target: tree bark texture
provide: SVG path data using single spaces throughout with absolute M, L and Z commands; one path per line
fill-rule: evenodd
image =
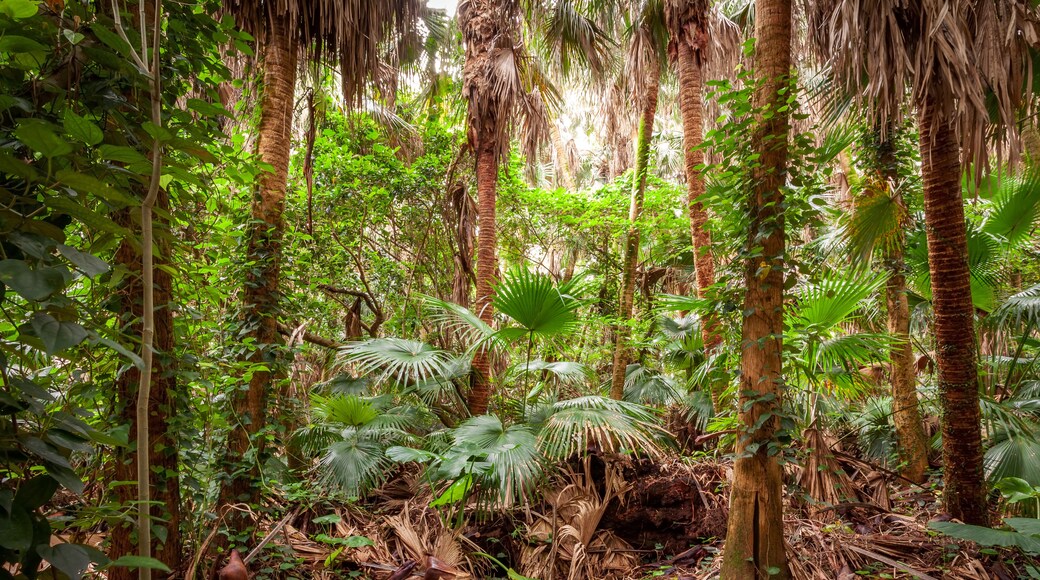
M 493 286 L 497 272 L 496 197 L 498 169 L 498 154 L 490 147 L 481 147 L 477 152 L 478 216 L 476 306 L 479 318 L 490 326 L 493 322 Z M 487 413 L 490 394 L 490 357 L 486 349 L 479 349 L 472 362 L 472 386 L 469 396 L 468 404 L 471 414 L 478 415 Z
M 934 319 L 935 350 L 941 407 L 941 429 L 943 440 L 944 492 L 943 496 L 944 508 L 952 516 L 970 524 L 989 525 L 989 514 L 983 466 L 983 453 L 980 422 L 981 418 L 974 325 L 974 310 L 971 293 L 966 228 L 961 185 L 960 151 L 953 126 L 939 115 L 940 104 L 926 98 L 919 108 L 919 121 L 926 230 Z
M 278 330 L 281 255 L 284 226 L 283 216 L 292 136 L 295 85 L 297 70 L 297 54 L 286 19 L 272 19 L 267 40 L 262 47 L 263 75 L 262 111 L 258 133 L 258 151 L 261 161 L 270 165 L 273 170 L 263 173 L 255 190 L 251 210 L 252 224 L 247 252 L 250 265 L 243 293 L 243 322 L 256 345 L 247 361 L 270 369 L 254 371 L 247 389 L 235 391 L 232 402 L 233 422 L 228 444 L 228 479 L 221 490 L 220 505 L 243 502 L 257 503 L 260 491 L 256 481 L 263 450 L 263 439 L 256 436 L 266 425 L 271 385 L 276 376 L 278 346 L 282 343 Z M 250 464 L 248 472 L 243 473 L 243 461 Z
M 741 345 L 740 416 L 743 433 L 738 436 L 728 527 L 721 576 L 722 580 L 773 579 L 785 580 L 790 577 L 784 540 L 781 469 L 775 444 L 782 389 L 782 352 L 785 233 L 783 207 L 788 149 L 788 113 L 780 108 L 787 104 L 791 61 L 791 0 L 756 0 L 755 66 L 760 84 L 754 94 L 754 104 L 759 113 L 752 139 L 752 151 L 759 154 L 759 167 L 755 168 L 749 211 L 751 219 L 745 275 L 746 289 Z
M 476 298 L 475 306 L 480 319 L 489 324 L 493 321 L 493 288 L 497 275 L 497 243 L 495 209 L 497 193 L 498 166 L 509 146 L 508 129 L 517 95 L 501 90 L 496 84 L 501 75 L 498 69 L 503 58 L 518 58 L 513 52 L 516 33 L 517 4 L 507 0 L 471 0 L 460 4 L 458 18 L 465 46 L 465 59 L 463 69 L 463 95 L 467 100 L 467 137 L 476 159 L 478 221 Z M 477 352 L 472 363 L 471 387 L 467 403 L 472 415 L 486 414 L 491 393 L 490 361 L 488 352 L 482 349 Z
M 916 384 L 916 367 L 910 335 L 910 318 L 905 273 L 905 235 L 902 227 L 897 227 L 890 242 L 884 245 L 881 258 L 888 275 L 885 291 L 888 331 L 897 341 L 890 351 L 893 404 L 893 419 L 896 433 L 901 475 L 911 481 L 921 484 L 925 479 L 928 466 L 928 442 L 920 412 Z M 894 211 L 899 213 L 898 225 L 904 224 L 907 210 L 901 191 L 893 186 L 897 181 L 899 163 L 891 136 L 886 139 L 877 134 L 877 181 L 880 189 L 874 195 L 884 195 L 892 198 Z M 890 127 L 886 135 L 893 135 Z
M 640 235 L 638 224 L 644 201 L 650 149 L 659 92 L 659 64 L 649 69 L 649 76 L 643 88 L 646 92 L 645 107 L 641 114 L 636 145 L 636 155 L 629 215 L 629 228 L 626 234 L 625 251 L 623 262 L 622 283 L 618 315 L 619 320 L 615 334 L 615 343 L 610 394 L 612 398 L 620 400 L 623 396 L 626 369 L 631 357 L 628 342 L 630 330 L 627 324 L 633 313 L 636 272 L 640 243 Z
M 707 227 L 708 215 L 701 199 L 706 190 L 704 178 L 701 168 L 704 163 L 704 154 L 702 149 L 704 118 L 703 88 L 706 53 L 708 6 L 706 2 L 691 2 L 686 4 L 688 11 L 679 12 L 683 16 L 672 31 L 678 67 L 680 90 L 680 103 L 683 126 L 683 141 L 688 197 L 688 204 L 698 297 L 704 298 L 708 289 L 715 283 L 715 271 L 711 245 L 711 234 Z M 718 320 L 711 312 L 701 319 L 701 330 L 706 356 L 711 356 L 717 352 L 722 342 Z M 719 399 L 723 385 L 712 385 L 712 398 L 715 408 L 719 410 Z
M 175 571 L 182 568 L 183 543 L 180 533 L 180 494 L 177 437 L 170 424 L 170 418 L 177 415 L 175 339 L 173 315 L 172 278 L 170 272 L 158 266 L 168 263 L 170 253 L 169 232 L 162 217 L 170 209 L 170 200 L 165 191 L 160 190 L 155 206 L 162 211 L 156 217 L 156 249 L 154 275 L 155 322 L 154 357 L 149 405 L 150 460 L 153 486 L 152 499 L 156 504 L 151 509 L 154 525 L 166 528 L 165 541 L 153 535 L 153 556 Z M 117 250 L 114 261 L 132 272 L 119 292 L 121 325 L 127 334 L 140 335 L 142 314 L 141 256 L 135 245 L 124 239 Z M 131 366 L 116 380 L 117 402 L 121 420 L 130 425 L 129 441 L 137 441 L 137 428 L 135 405 L 141 373 L 136 366 Z M 125 523 L 112 528 L 109 554 L 113 559 L 137 553 L 131 535 L 135 526 Z M 113 481 L 136 481 L 136 449 L 117 449 Z M 137 498 L 134 486 L 122 485 L 114 488 L 120 503 L 128 504 Z M 112 568 L 108 577 L 114 580 L 129 580 L 137 578 L 137 572 L 128 568 Z M 126 228 L 136 230 L 130 214 L 137 214 L 129 209 L 116 213 L 115 221 Z

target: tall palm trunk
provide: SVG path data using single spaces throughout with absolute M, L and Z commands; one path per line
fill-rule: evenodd
M 701 146 L 703 140 L 704 110 L 703 96 L 704 80 L 704 46 L 694 46 L 695 38 L 689 38 L 691 32 L 683 25 L 681 30 L 674 31 L 676 44 L 680 91 L 680 102 L 683 126 L 683 142 L 688 195 L 688 203 L 698 296 L 704 298 L 708 288 L 715 283 L 715 272 L 711 246 L 711 236 L 707 227 L 708 215 L 700 199 L 706 190 L 704 177 L 700 168 L 704 162 L 704 156 Z M 717 318 L 709 312 L 700 323 L 706 356 L 717 352 L 722 341 Z M 701 3 L 702 13 L 693 15 L 693 22 L 705 23 L 707 19 L 707 3 Z M 722 385 L 713 385 L 711 393 L 714 406 L 718 409 Z
M 172 307 L 173 299 L 172 278 L 168 270 L 157 266 L 168 264 L 170 249 L 169 238 L 160 233 L 156 238 L 157 249 L 153 271 L 155 310 L 154 315 L 155 333 L 153 345 L 157 355 L 154 359 L 149 397 L 149 462 L 153 469 L 152 517 L 156 518 L 156 524 L 166 529 L 164 542 L 153 536 L 153 556 L 175 571 L 181 568 L 183 546 L 180 531 L 180 497 L 177 437 L 170 430 L 169 418 L 176 416 L 176 399 L 175 340 Z M 140 298 L 143 294 L 140 253 L 129 240 L 123 240 L 116 253 L 114 261 L 134 273 L 120 291 L 120 318 L 124 324 L 130 324 L 130 333 L 139 335 L 143 310 Z M 138 428 L 134 406 L 137 396 L 140 373 L 136 366 L 132 366 L 116 380 L 121 419 L 130 425 L 129 440 L 136 441 Z M 135 554 L 132 525 L 124 523 L 113 528 L 109 553 L 112 558 Z M 114 479 L 118 481 L 136 481 L 135 457 L 138 450 L 120 450 L 116 460 Z M 168 195 L 160 189 L 155 208 L 162 210 L 156 218 L 157 229 L 166 229 L 163 214 L 169 212 L 170 202 Z M 130 580 L 137 577 L 137 572 L 127 568 L 112 568 L 108 577 L 114 580 Z M 123 485 L 115 488 L 117 496 L 124 505 L 136 499 L 135 488 Z M 132 229 L 131 210 L 123 210 L 116 215 L 116 222 Z
M 478 147 L 477 153 L 476 170 L 478 193 L 478 230 L 477 253 L 476 307 L 480 319 L 490 325 L 493 321 L 493 283 L 497 276 L 496 194 L 498 171 L 498 152 L 489 143 Z M 487 412 L 490 393 L 490 358 L 486 349 L 480 349 L 472 361 L 473 381 L 468 401 L 469 411 L 474 415 L 479 415 Z
M 928 444 L 921 417 L 917 393 L 915 365 L 909 331 L 910 319 L 905 273 L 905 238 L 901 226 L 894 234 L 894 239 L 884 246 L 881 257 L 884 267 L 888 273 L 885 291 L 888 332 L 899 341 L 891 349 L 891 377 L 893 401 L 893 414 L 902 476 L 909 480 L 918 483 L 924 482 L 928 465 Z M 897 181 L 899 164 L 892 138 L 882 138 L 877 130 L 877 169 L 881 187 L 879 194 L 890 196 L 900 217 L 897 223 L 902 225 L 907 209 L 901 191 L 891 187 Z M 890 127 L 888 134 L 893 134 Z
M 611 386 L 611 397 L 620 400 L 623 396 L 625 373 L 630 357 L 627 343 L 629 335 L 628 321 L 632 316 L 633 311 L 636 269 L 640 243 L 640 235 L 637 222 L 641 214 L 644 200 L 651 140 L 652 138 L 659 91 L 659 65 L 656 61 L 649 69 L 645 87 L 645 100 L 638 127 L 635 165 L 629 215 L 629 229 L 626 235 L 621 294 L 618 316 L 619 320 L 615 335 L 615 346 Z
M 284 225 L 283 217 L 292 132 L 297 56 L 285 18 L 271 19 L 267 39 L 263 46 L 263 93 L 261 101 L 262 112 L 258 132 L 258 151 L 261 160 L 273 169 L 262 176 L 254 194 L 251 211 L 253 223 L 247 250 L 251 267 L 247 276 L 243 294 L 244 322 L 252 328 L 248 336 L 254 340 L 256 348 L 247 361 L 273 370 L 276 366 L 277 346 L 281 341 L 277 328 L 282 240 Z M 255 436 L 266 424 L 270 386 L 274 376 L 272 370 L 257 370 L 252 374 L 247 391 L 235 391 L 233 400 L 234 424 L 229 435 L 227 468 L 229 479 L 221 491 L 221 503 L 225 505 L 245 500 L 255 502 L 259 499 L 259 490 L 255 481 L 263 450 L 263 439 Z M 244 475 L 240 471 L 244 457 L 251 457 L 249 473 Z
M 770 115 L 759 114 L 752 138 L 752 151 L 759 155 L 759 166 L 754 171 L 749 213 L 751 218 L 745 272 L 746 289 L 741 345 L 740 421 L 745 431 L 738 436 L 727 535 L 721 576 L 722 580 L 785 579 L 790 577 L 786 556 L 782 514 L 782 481 L 775 436 L 781 392 L 785 232 L 783 206 L 788 148 L 788 113 L 786 108 L 791 64 L 791 0 L 756 0 L 756 42 L 754 60 L 760 82 L 754 96 L 755 110 L 768 111 Z M 762 249 L 758 256 L 752 250 L 758 247 Z
M 496 79 L 500 78 L 498 67 L 504 52 L 513 50 L 513 41 L 516 23 L 517 3 L 507 0 L 468 0 L 459 4 L 459 21 L 465 45 L 465 60 L 463 70 L 463 93 L 468 101 L 468 140 L 476 158 L 478 233 L 477 243 L 476 306 L 478 314 L 485 323 L 492 324 L 493 283 L 497 276 L 496 194 L 499 163 L 506 153 L 509 144 L 507 130 L 516 95 L 496 87 Z M 486 414 L 491 393 L 489 352 L 481 348 L 472 361 L 471 387 L 467 403 L 472 415 Z
M 989 521 L 984 476 L 974 324 L 974 311 L 971 294 L 965 219 L 960 183 L 962 173 L 956 136 L 953 127 L 938 115 L 939 104 L 929 97 L 919 108 L 919 124 L 929 269 L 932 283 L 935 347 L 941 405 L 941 429 L 943 438 L 944 506 L 949 514 L 970 524 L 987 525 Z

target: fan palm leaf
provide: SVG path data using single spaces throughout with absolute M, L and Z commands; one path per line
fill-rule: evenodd
M 539 337 L 547 337 L 571 332 L 577 325 L 576 311 L 583 304 L 578 300 L 562 293 L 549 276 L 532 272 L 526 269 L 515 269 L 507 273 L 496 287 L 493 304 L 496 309 L 512 319 L 518 327 L 514 332 L 500 332 L 507 336 L 514 334 L 528 334 Z
M 481 477 L 495 489 L 495 500 L 510 505 L 515 501 L 531 495 L 544 472 L 543 458 L 538 448 L 535 434 L 529 427 L 522 425 L 504 426 L 498 417 L 491 415 L 472 417 L 454 430 L 454 441 L 457 446 L 478 450 L 486 454 L 485 461 L 492 467 Z
M 551 412 L 538 433 L 539 447 L 550 460 L 557 461 L 565 459 L 575 454 L 583 454 L 594 448 L 615 453 L 624 450 L 658 456 L 671 439 L 670 434 L 659 425 L 658 418 L 649 408 L 630 402 L 615 400 L 600 396 L 588 396 L 558 402 L 552 405 Z
M 390 379 L 395 383 L 401 385 L 427 380 L 444 374 L 449 371 L 454 357 L 446 351 L 434 347 L 424 342 L 397 338 L 376 338 L 349 344 L 339 350 L 338 360 L 342 364 L 359 364 L 364 374 L 380 373 L 380 380 Z

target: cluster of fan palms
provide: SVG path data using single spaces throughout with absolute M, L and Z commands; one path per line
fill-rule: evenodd
M 501 506 L 537 496 L 539 483 L 570 459 L 592 450 L 617 453 L 655 454 L 672 443 L 670 436 L 661 426 L 657 411 L 637 403 L 613 400 L 599 395 L 591 372 L 580 363 L 532 358 L 535 352 L 553 352 L 553 342 L 578 329 L 579 283 L 555 284 L 548 276 L 523 270 L 510 271 L 496 287 L 494 303 L 503 324 L 497 331 L 466 308 L 427 296 L 426 308 L 444 331 L 459 335 L 468 348 L 459 354 L 420 341 L 395 338 L 372 339 L 347 345 L 340 353 L 341 365 L 370 380 L 335 380 L 319 388 L 322 392 L 313 396 L 314 422 L 295 433 L 302 448 L 324 457 L 320 469 L 321 478 L 355 497 L 382 483 L 397 463 L 417 462 L 425 465 L 428 480 L 440 491 L 437 505 L 455 504 L 472 497 Z M 487 349 L 500 358 L 519 355 L 501 376 L 500 392 L 511 394 L 498 402 L 499 414 L 469 415 L 464 396 L 473 373 L 469 362 L 478 349 Z

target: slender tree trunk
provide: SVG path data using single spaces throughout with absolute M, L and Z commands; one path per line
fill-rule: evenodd
M 965 218 L 960 183 L 962 173 L 956 136 L 951 125 L 939 116 L 939 104 L 926 99 L 919 109 L 919 120 L 928 258 L 932 287 L 935 345 L 941 407 L 941 428 L 943 440 L 944 488 L 943 498 L 945 510 L 952 516 L 970 524 L 986 525 L 990 522 L 983 468 L 983 456 L 980 421 L 981 417 L 974 326 L 974 309 L 971 295 Z
M 723 580 L 771 579 L 784 580 L 790 577 L 783 530 L 782 481 L 776 437 L 782 387 L 782 352 L 785 233 L 783 207 L 788 149 L 788 112 L 780 107 L 787 104 L 791 63 L 791 0 L 756 0 L 755 64 L 761 84 L 755 91 L 754 102 L 757 111 L 768 111 L 771 115 L 759 114 L 752 140 L 752 151 L 758 154 L 760 166 L 755 170 L 749 212 L 751 218 L 745 270 L 746 290 L 741 344 L 740 415 L 743 432 L 738 436 L 727 535 L 721 576 Z M 761 247 L 761 252 L 758 256 L 751 250 Z
M 556 167 L 562 182 L 567 190 L 572 192 L 577 190 L 576 184 L 572 170 L 569 164 L 568 157 L 560 132 L 555 119 L 549 119 L 549 125 L 551 137 L 556 154 Z
M 503 52 L 513 50 L 518 6 L 515 2 L 500 0 L 472 0 L 460 4 L 458 18 L 465 47 L 465 60 L 463 68 L 463 95 L 468 100 L 467 137 L 476 159 L 478 231 L 477 248 L 476 308 L 480 319 L 489 324 L 493 321 L 493 283 L 497 276 L 496 195 L 499 162 L 506 154 L 509 143 L 506 131 L 516 95 L 497 90 L 490 79 L 496 78 L 494 70 L 499 64 Z M 467 402 L 471 415 L 486 414 L 491 393 L 489 352 L 481 348 L 476 354 L 472 363 L 471 387 Z
M 498 171 L 498 152 L 489 144 L 478 147 L 477 151 L 478 221 L 476 301 L 477 312 L 481 320 L 490 325 L 493 321 L 493 284 L 497 275 L 496 194 Z M 471 415 L 481 415 L 487 412 L 490 395 L 490 358 L 486 349 L 481 349 L 476 354 L 472 362 L 472 387 L 467 401 Z
M 278 322 L 281 251 L 284 226 L 283 216 L 291 142 L 297 60 L 286 19 L 272 19 L 267 40 L 262 49 L 263 65 L 263 94 L 261 100 L 262 111 L 258 133 L 258 151 L 261 160 L 273 169 L 263 174 L 255 191 L 251 211 L 253 222 L 247 251 L 251 267 L 247 276 L 243 294 L 243 322 L 252 329 L 249 333 L 255 344 L 255 350 L 249 355 L 248 362 L 272 369 L 254 371 L 247 389 L 235 391 L 232 402 L 233 426 L 229 434 L 227 467 L 229 479 L 221 490 L 220 503 L 224 505 L 243 501 L 257 503 L 261 492 L 257 484 L 258 468 L 263 458 L 263 438 L 256 436 L 267 423 L 269 390 L 276 374 L 278 345 L 282 342 L 278 332 Z M 245 525 L 243 519 L 231 525 Z
M 156 217 L 156 250 L 154 274 L 155 298 L 155 353 L 149 402 L 150 463 L 153 469 L 152 480 L 153 485 L 152 500 L 157 504 L 150 510 L 156 526 L 166 528 L 165 541 L 153 537 L 153 555 L 175 571 L 182 569 L 183 542 L 180 533 L 180 497 L 177 437 L 168 420 L 176 415 L 176 378 L 175 339 L 172 308 L 173 301 L 172 278 L 169 271 L 158 266 L 167 264 L 170 253 L 169 235 L 162 216 L 171 209 L 168 195 L 161 189 L 155 206 L 162 211 Z M 142 313 L 141 255 L 129 240 L 124 240 L 117 250 L 114 261 L 133 273 L 120 291 L 120 320 L 129 334 L 139 335 Z M 129 440 L 137 441 L 137 423 L 134 405 L 141 373 L 132 365 L 116 381 L 117 394 L 122 420 L 130 425 Z M 132 539 L 133 525 L 123 524 L 112 528 L 109 556 L 113 558 L 136 554 Z M 135 467 L 136 450 L 119 450 L 116 457 L 114 481 L 133 481 L 137 479 Z M 113 568 L 109 573 L 109 579 L 130 580 L 137 577 L 137 572 L 128 568 Z M 135 488 L 123 485 L 115 488 L 120 502 L 128 503 L 136 499 Z M 115 217 L 118 224 L 134 229 L 130 210 L 122 210 Z
M 707 227 L 708 215 L 700 199 L 706 190 L 704 178 L 700 167 L 704 162 L 704 154 L 702 150 L 704 106 L 703 102 L 704 72 L 703 47 L 694 46 L 695 39 L 687 38 L 689 30 L 681 30 L 676 33 L 677 54 L 680 89 L 680 102 L 683 124 L 683 143 L 685 155 L 685 171 L 687 182 L 689 211 L 698 297 L 704 298 L 708 288 L 715 284 L 715 272 L 711 244 L 711 236 Z M 710 356 L 717 352 L 722 342 L 718 320 L 711 312 L 701 319 L 701 329 L 706 355 Z M 724 385 L 712 385 L 711 394 L 715 410 L 719 409 L 719 398 Z M 708 14 L 700 14 L 699 22 L 705 22 Z M 706 12 L 707 5 L 703 4 Z
M 659 89 L 659 64 L 651 67 L 644 89 L 646 93 L 645 107 L 639 121 L 629 218 L 630 225 L 626 237 L 621 293 L 618 316 L 619 321 L 615 334 L 615 346 L 611 385 L 611 397 L 620 400 L 623 396 L 625 372 L 631 356 L 627 344 L 630 330 L 627 324 L 633 313 L 636 269 L 640 243 L 638 220 L 642 211 L 646 184 L 650 148 L 653 132 Z
M 884 246 L 881 258 L 888 275 L 885 289 L 888 332 L 899 341 L 891 349 L 891 377 L 893 401 L 893 414 L 902 474 L 908 480 L 920 483 L 924 481 L 928 465 L 928 442 L 921 418 L 917 393 L 915 361 L 909 332 L 910 318 L 905 275 L 906 268 L 904 255 L 905 237 L 901 228 L 895 232 L 894 240 Z M 903 225 L 907 210 L 901 191 L 892 187 L 898 178 L 899 163 L 891 136 L 892 132 L 890 127 L 887 139 L 881 139 L 880 132 L 876 133 L 879 191 L 875 194 L 890 196 L 900 217 L 898 223 Z

